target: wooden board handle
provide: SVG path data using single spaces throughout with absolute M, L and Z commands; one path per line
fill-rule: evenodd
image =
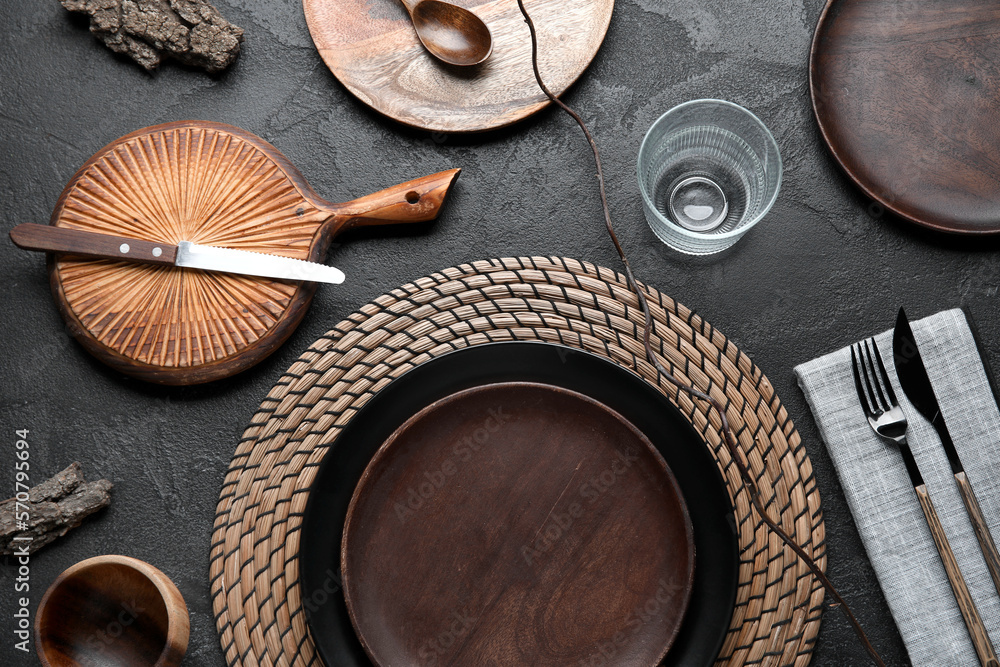
M 436 218 L 452 185 L 460 173 L 460 169 L 452 169 L 402 183 L 347 203 L 332 205 L 330 210 L 334 214 L 329 223 L 331 237 L 342 231 L 356 226 L 391 224 L 410 222 L 422 222 Z
M 18 247 L 28 250 L 69 253 L 84 256 L 106 258 L 165 265 L 173 265 L 176 257 L 177 246 L 132 238 L 127 238 L 47 225 L 26 223 L 14 227 L 9 233 L 12 240 Z
M 915 490 L 946 572 L 955 597 L 981 664 L 985 667 L 998 667 L 998 660 L 980 616 L 962 575 L 939 518 L 934 507 L 925 485 L 918 485 Z
M 1000 594 L 1000 554 L 990 532 L 977 499 L 964 470 L 954 475 L 964 502 L 983 555 L 998 594 Z

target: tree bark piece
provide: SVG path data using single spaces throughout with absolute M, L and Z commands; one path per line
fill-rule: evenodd
M 110 504 L 110 492 L 114 485 L 107 479 L 89 483 L 85 480 L 79 462 L 74 462 L 58 474 L 30 489 L 28 493 L 28 502 L 18 504 L 14 497 L 0 503 L 0 554 L 13 555 L 15 550 L 27 545 L 27 553 L 33 553 L 80 525 L 85 518 Z M 26 511 L 28 518 L 19 525 L 16 517 Z M 29 542 L 16 538 L 31 538 Z
M 90 31 L 111 50 L 128 55 L 147 70 L 154 70 L 165 57 L 190 65 L 202 68 L 211 73 L 222 71 L 232 63 L 238 55 L 243 37 L 243 30 L 227 21 L 216 8 L 204 0 L 60 0 L 65 9 L 90 15 Z

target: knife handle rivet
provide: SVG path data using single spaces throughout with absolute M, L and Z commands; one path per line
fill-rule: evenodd
M 120 252 L 124 254 L 128 253 L 130 249 L 130 245 L 126 243 L 122 243 L 119 248 Z
M 160 257 L 162 254 L 162 249 L 159 247 L 154 247 L 152 251 L 152 255 L 155 257 Z

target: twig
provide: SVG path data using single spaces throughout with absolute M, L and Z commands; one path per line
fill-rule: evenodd
M 535 79 L 541 89 L 550 100 L 573 118 L 583 131 L 593 152 L 599 184 L 604 216 L 607 230 L 624 267 L 629 286 L 636 295 L 645 319 L 643 331 L 643 343 L 647 358 L 662 376 L 679 389 L 693 397 L 707 402 L 719 414 L 725 444 L 733 461 L 750 493 L 753 506 L 764 523 L 800 558 L 844 612 L 863 645 L 877 665 L 884 667 L 884 663 L 846 602 L 823 571 L 807 553 L 770 517 L 762 503 L 758 487 L 738 447 L 723 406 L 717 399 L 679 380 L 665 368 L 655 353 L 650 342 L 653 320 L 644 290 L 639 287 L 625 253 L 613 228 L 607 197 L 599 150 L 587 126 L 581 117 L 548 89 L 542 80 L 538 66 L 537 51 L 537 37 L 534 25 L 521 0 L 517 0 L 519 8 L 529 28 L 532 44 L 532 63 Z

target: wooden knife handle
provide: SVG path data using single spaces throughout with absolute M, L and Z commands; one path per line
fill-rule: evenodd
M 82 256 L 106 258 L 165 265 L 174 265 L 177 249 L 175 245 L 153 242 L 140 239 L 128 238 L 47 225 L 26 223 L 16 226 L 9 233 L 12 240 L 18 247 L 28 250 L 69 253 Z
M 964 502 L 983 555 L 998 594 L 1000 594 L 1000 554 L 990 532 L 977 499 L 964 470 L 954 475 Z
M 950 584 L 981 664 L 985 667 L 996 667 L 1000 665 L 984 625 L 962 575 L 941 523 L 925 485 L 918 485 L 915 490 L 949 580 Z

